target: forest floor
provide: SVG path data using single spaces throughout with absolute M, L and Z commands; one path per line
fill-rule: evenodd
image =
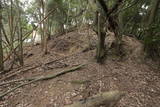
M 154 67 L 154 62 L 140 61 L 126 59 L 120 60 L 114 55 L 108 54 L 104 64 L 97 64 L 95 58 L 95 49 L 87 49 L 88 42 L 94 43 L 96 36 L 92 31 L 90 33 L 91 37 L 89 42 L 87 34 L 88 30 L 84 30 L 79 33 L 77 31 L 71 32 L 61 36 L 55 38 L 49 41 L 48 47 L 49 53 L 46 55 L 42 55 L 40 45 L 25 48 L 25 66 L 22 68 L 15 68 L 10 72 L 6 74 L 1 76 L 0 78 L 4 78 L 9 75 L 18 71 L 22 72 L 4 81 L 14 80 L 23 78 L 27 78 L 39 76 L 44 76 L 54 74 L 63 70 L 71 68 L 76 66 L 80 64 L 87 64 L 80 69 L 53 79 L 43 81 L 39 81 L 35 83 L 27 85 L 23 87 L 18 89 L 4 97 L 0 102 L 0 107 L 62 107 L 71 104 L 75 101 L 89 97 L 101 92 L 113 90 L 118 90 L 127 92 L 126 94 L 117 105 L 117 107 L 160 107 L 160 71 Z M 13 84 L 2 86 L 0 86 L 0 94 L 20 84 L 25 82 L 18 82 Z M 25 69 L 33 68 L 34 69 L 27 70 Z M 47 62 L 52 62 L 50 63 L 46 65 Z

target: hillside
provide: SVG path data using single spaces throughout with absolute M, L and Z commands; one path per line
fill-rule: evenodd
M 160 75 L 157 69 L 153 65 L 157 63 L 153 62 L 147 62 L 141 59 L 141 48 L 140 42 L 132 37 L 127 37 L 127 39 L 124 39 L 124 47 L 127 47 L 126 53 L 123 59 L 116 56 L 113 51 L 108 52 L 108 54 L 104 63 L 105 64 L 97 64 L 95 58 L 95 47 L 97 37 L 93 31 L 88 31 L 88 29 L 82 29 L 84 30 L 71 32 L 57 37 L 53 37 L 48 44 L 48 55 L 43 55 L 41 51 L 40 45 L 36 45 L 32 47 L 26 47 L 24 52 L 25 58 L 25 66 L 21 68 L 15 68 L 10 72 L 5 74 L 0 77 L 1 83 L 13 80 L 41 76 L 45 76 L 54 74 L 59 72 L 63 70 L 71 68 L 81 64 L 85 64 L 85 66 L 80 69 L 75 71 L 50 80 L 41 81 L 19 88 L 13 92 L 4 97 L 0 102 L 0 107 L 63 107 L 81 99 L 87 98 L 98 93 L 113 90 L 117 90 L 124 91 L 126 94 L 117 105 L 117 107 L 159 107 L 160 103 Z M 26 81 L 20 81 L 12 84 L 6 85 L 0 85 L 0 93 L 2 93 Z M 18 73 L 15 75 L 10 77 L 13 73 Z M 110 44 L 109 43 L 106 39 L 106 44 Z M 111 39 L 111 44 L 113 42 Z M 5 77 L 9 76 L 9 78 Z

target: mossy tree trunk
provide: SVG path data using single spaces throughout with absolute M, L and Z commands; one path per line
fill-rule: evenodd
M 116 53 L 119 57 L 122 53 L 121 48 L 122 34 L 120 33 L 120 29 L 118 21 L 118 16 L 116 15 L 114 16 L 110 16 L 108 21 L 109 21 L 110 30 L 113 32 L 114 32 L 116 38 L 116 42 L 115 47 L 116 49 Z
M 105 38 L 106 32 L 102 30 L 105 29 L 101 27 L 104 26 L 101 24 L 106 23 L 102 20 L 102 16 L 103 17 L 101 13 L 99 13 L 98 16 L 98 38 L 97 49 L 96 54 L 97 62 L 102 63 L 103 60 L 105 56 Z
M 97 34 L 98 38 L 97 46 L 96 55 L 96 59 L 98 63 L 103 63 L 103 62 L 105 55 L 106 52 L 105 47 L 105 39 L 107 26 L 106 22 L 107 22 L 106 18 L 102 9 L 97 1 L 93 2 L 96 4 L 97 10 L 95 11 L 94 24 L 94 30 Z
M 106 17 L 108 24 L 107 29 L 108 29 L 115 33 L 116 41 L 116 48 L 115 46 L 117 53 L 116 51 L 117 55 L 121 55 L 122 51 L 121 50 L 121 42 L 122 36 L 119 29 L 120 29 L 118 23 L 119 25 L 118 20 L 118 16 L 117 12 L 119 8 L 123 1 L 124 0 L 117 0 L 116 2 L 111 9 L 108 9 L 108 7 L 105 2 L 104 0 L 97 0 L 100 6 L 104 13 L 105 18 Z
M 147 30 L 145 32 L 145 37 L 146 35 L 145 40 L 145 48 L 144 46 L 146 53 L 147 51 L 148 56 L 153 58 L 156 57 L 158 56 L 156 55 L 160 56 L 159 52 L 160 50 L 158 46 L 153 44 L 154 38 L 156 36 L 154 36 L 152 28 L 155 20 L 156 19 L 156 15 L 158 15 L 158 9 L 160 5 L 160 0 L 154 0 L 152 1 L 151 2 L 151 6 L 149 10 L 148 8 L 148 14 L 146 18 L 148 23 L 146 25 Z
M 150 14 L 149 17 L 148 22 L 148 26 L 149 26 L 154 22 L 156 14 L 158 10 L 160 2 L 160 0 L 153 0 L 151 4 L 151 9 L 149 13 Z

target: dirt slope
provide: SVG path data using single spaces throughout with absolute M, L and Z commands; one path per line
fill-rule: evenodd
M 71 104 L 75 101 L 86 98 L 95 94 L 106 91 L 113 90 L 119 90 L 124 91 L 127 93 L 119 103 L 117 107 L 160 107 L 160 72 L 147 65 L 142 61 L 133 60 L 135 58 L 121 60 L 117 57 L 111 54 L 108 55 L 106 60 L 104 64 L 102 65 L 97 64 L 94 58 L 95 54 L 95 49 L 89 50 L 89 46 L 88 41 L 93 48 L 96 40 L 96 36 L 91 30 L 89 35 L 90 40 L 88 40 L 88 30 L 83 30 L 83 32 L 77 34 L 77 31 L 69 33 L 65 35 L 55 38 L 49 42 L 49 55 L 42 56 L 40 46 L 35 46 L 31 48 L 27 48 L 25 54 L 26 52 L 25 64 L 29 66 L 41 65 L 35 69 L 30 70 L 20 74 L 10 79 L 15 79 L 31 77 L 52 74 L 54 74 L 64 69 L 70 68 L 79 64 L 87 63 L 87 65 L 81 69 L 76 71 L 72 73 L 67 74 L 57 78 L 45 81 L 41 81 L 18 89 L 4 98 L 0 103 L 0 107 L 62 107 L 65 105 Z M 12 88 L 21 83 L 19 83 L 6 86 L 0 87 L 0 93 Z M 59 58 L 61 59 L 45 66 L 43 65 L 48 62 Z M 22 68 L 26 69 L 27 67 Z M 15 72 L 16 70 L 11 71 Z

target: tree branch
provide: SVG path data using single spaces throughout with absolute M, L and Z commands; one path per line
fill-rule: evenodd
M 105 0 L 98 0 L 98 1 L 100 5 L 104 11 L 107 18 L 109 16 L 108 12 L 109 12 L 108 8 L 104 1 Z
M 117 0 L 117 1 L 112 8 L 112 10 L 111 8 L 108 14 L 109 14 L 109 15 L 113 13 L 114 12 L 118 11 L 118 7 L 122 4 L 123 0 Z

